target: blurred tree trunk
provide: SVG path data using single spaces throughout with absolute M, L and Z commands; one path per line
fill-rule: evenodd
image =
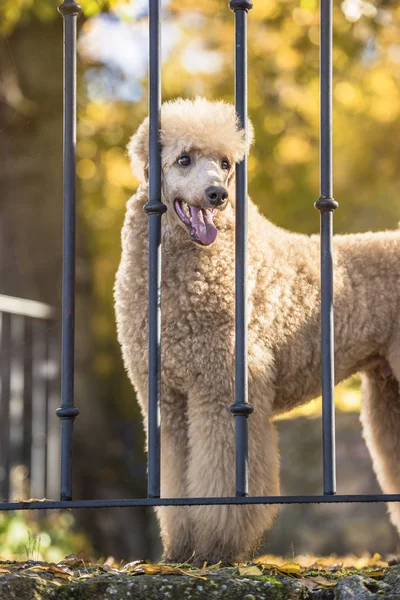
M 0 293 L 43 301 L 61 308 L 62 228 L 62 19 L 45 24 L 33 19 L 17 28 L 9 39 L 0 42 Z M 85 234 L 78 222 L 77 292 L 76 361 L 76 405 L 82 412 L 75 425 L 74 497 L 81 498 L 133 497 L 142 492 L 123 461 L 123 452 L 113 413 L 112 398 L 107 397 L 93 376 L 93 337 L 91 331 L 91 308 L 93 304 L 90 261 L 85 244 Z M 149 532 L 149 512 L 143 509 L 119 509 L 100 511 L 77 511 L 76 516 L 92 538 L 97 549 L 103 554 L 123 558 L 152 557 Z M 58 324 L 58 339 L 61 340 L 61 323 Z

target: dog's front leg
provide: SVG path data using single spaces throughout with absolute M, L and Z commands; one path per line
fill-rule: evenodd
M 161 497 L 167 498 L 184 497 L 188 496 L 187 483 L 188 433 L 187 428 L 187 398 L 162 381 L 161 393 Z M 184 562 L 190 558 L 193 553 L 193 539 L 191 525 L 189 518 L 188 507 L 156 507 L 156 512 L 159 523 L 163 547 L 163 559 L 168 562 Z M 147 376 L 136 382 L 138 400 L 142 410 L 143 421 L 147 440 L 148 418 L 148 382 Z
M 189 496 L 194 497 L 235 496 L 235 422 L 228 408 L 232 402 L 232 388 L 227 379 L 221 377 L 218 387 L 215 379 L 208 384 L 205 382 L 189 395 L 188 415 L 189 423 L 189 456 L 187 476 Z M 210 564 L 220 562 L 229 563 L 235 560 L 252 556 L 259 546 L 264 530 L 269 527 L 277 511 L 275 506 L 250 505 L 244 506 L 224 505 L 226 506 L 200 506 L 191 508 L 194 536 L 195 564 L 202 564 L 205 560 Z M 268 417 L 268 402 L 265 398 L 265 405 L 249 417 L 249 491 L 251 495 L 275 495 L 279 494 L 277 435 Z
M 186 397 L 164 385 L 162 389 L 161 412 L 161 497 L 187 497 L 187 469 L 188 447 L 187 414 L 187 401 Z M 158 507 L 156 510 L 159 521 L 163 546 L 163 559 L 168 562 L 184 562 L 189 559 L 193 553 L 193 543 L 192 528 L 187 507 Z

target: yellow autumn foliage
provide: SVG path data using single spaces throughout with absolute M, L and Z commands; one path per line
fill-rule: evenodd
M 255 0 L 254 7 L 248 14 L 248 89 L 249 113 L 255 127 L 256 141 L 249 159 L 249 192 L 266 216 L 283 227 L 313 234 L 319 230 L 319 216 L 312 206 L 319 195 L 319 13 L 317 0 Z M 396 227 L 400 219 L 398 160 L 400 152 L 400 87 L 398 73 L 400 62 L 400 8 L 394 5 L 346 0 L 334 3 L 334 84 L 333 88 L 334 194 L 340 205 L 334 216 L 335 231 L 340 232 Z M 79 186 L 78 211 L 88 240 L 96 301 L 93 326 L 98 342 L 98 357 L 93 359 L 100 377 L 107 377 L 118 390 L 121 372 L 120 352 L 115 339 L 112 292 L 113 280 L 120 253 L 120 231 L 126 201 L 139 184 L 131 173 L 124 146 L 147 112 L 147 83 L 143 81 L 143 97 L 135 104 L 118 100 L 96 101 L 88 97 L 85 79 L 85 70 L 98 68 L 82 58 L 79 62 L 77 172 Z M 204 0 L 200 6 L 197 0 L 170 0 L 164 12 L 164 23 L 176 23 L 180 35 L 163 65 L 163 98 L 200 95 L 234 101 L 234 17 L 226 2 Z M 0 5 L 0 32 L 7 35 L 34 16 L 50 24 L 58 17 L 53 0 L 3 0 Z M 337 407 L 342 410 L 357 410 L 359 401 L 358 385 L 353 382 L 337 388 Z M 80 26 L 90 27 L 90 17 L 103 10 L 110 10 L 117 0 L 81 0 L 86 22 Z M 317 400 L 293 414 L 314 414 L 320 405 Z M 190 59 L 193 54 L 202 55 L 201 68 L 196 70 Z M 123 392 L 114 395 L 122 406 L 131 401 Z

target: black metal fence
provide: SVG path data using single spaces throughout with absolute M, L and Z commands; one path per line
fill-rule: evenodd
M 9 498 L 32 497 L 37 498 L 52 497 L 59 492 L 59 428 L 54 415 L 59 402 L 59 351 L 55 334 L 55 312 L 53 308 L 43 303 L 0 295 L 0 497 Z
M 76 22 L 82 8 L 73 0 L 64 0 L 58 8 L 64 19 L 64 230 L 62 342 L 62 404 L 56 412 L 61 422 L 61 480 L 60 501 L 0 502 L 0 510 L 60 508 L 110 507 L 221 504 L 268 504 L 400 501 L 400 494 L 336 495 L 333 353 L 333 287 L 332 234 L 333 212 L 338 206 L 333 197 L 332 174 L 332 0 L 321 0 L 320 17 L 320 89 L 321 99 L 320 144 L 321 192 L 315 206 L 321 213 L 321 327 L 323 421 L 323 455 L 324 495 L 301 496 L 248 497 L 248 420 L 253 408 L 248 404 L 247 364 L 247 156 L 236 168 L 236 401 L 230 408 L 236 424 L 236 496 L 207 498 L 160 498 L 160 383 L 161 365 L 160 342 L 161 306 L 160 300 L 161 266 L 161 218 L 166 209 L 161 200 L 161 168 L 159 136 L 161 108 L 161 69 L 160 52 L 161 0 L 149 0 L 149 91 L 150 136 L 149 141 L 150 160 L 149 169 L 149 201 L 145 208 L 149 219 L 149 403 L 148 444 L 148 498 L 108 500 L 72 500 L 72 476 L 73 422 L 79 411 L 74 405 L 74 299 L 75 265 L 75 152 L 76 130 Z M 245 130 L 247 122 L 247 18 L 252 5 L 251 0 L 231 0 L 229 5 L 235 16 L 235 103 L 240 122 Z M 5 453 L 1 460 L 9 469 L 10 459 Z M 2 431 L 6 431 L 6 421 L 1 423 Z M 7 332 L 7 317 L 3 323 Z M 6 409 L 2 402 L 3 417 Z

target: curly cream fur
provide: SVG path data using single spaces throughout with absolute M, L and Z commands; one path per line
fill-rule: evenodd
M 169 209 L 163 218 L 162 275 L 162 450 L 161 494 L 165 497 L 229 496 L 235 493 L 235 452 L 234 419 L 227 408 L 234 402 L 234 163 L 241 160 L 247 142 L 238 127 L 233 107 L 223 103 L 210 103 L 203 99 L 188 101 L 181 99 L 162 106 L 162 135 L 163 199 Z M 316 397 L 320 392 L 320 327 L 319 236 L 298 235 L 278 228 L 262 216 L 249 199 L 248 289 L 249 341 L 249 399 L 256 412 L 249 418 L 249 491 L 251 495 L 275 495 L 279 493 L 279 462 L 277 436 L 270 418 Z M 400 491 L 400 403 L 398 381 L 400 375 L 399 302 L 400 260 L 400 235 L 397 231 L 334 237 L 336 383 L 361 370 L 364 374 L 363 427 L 381 486 L 385 492 Z M 122 235 L 122 257 L 116 279 L 115 294 L 118 335 L 127 372 L 137 392 L 146 428 L 148 371 L 147 366 L 148 223 L 143 207 L 148 200 L 148 186 L 146 181 L 148 120 L 144 121 L 129 145 L 132 164 L 143 180 L 136 194 L 129 200 Z M 269 528 L 277 511 L 273 506 L 222 506 L 214 507 L 162 507 L 157 509 L 166 559 L 183 562 L 195 552 L 196 563 L 226 561 L 252 556 L 265 530 Z M 229 203 L 214 219 L 220 233 L 211 247 L 200 247 L 193 242 L 173 209 L 173 200 L 178 195 L 190 203 L 206 206 L 205 187 L 222 184 L 229 190 Z M 191 152 L 196 165 L 190 170 L 179 169 L 175 160 L 184 152 Z M 391 510 L 392 521 L 400 529 L 400 511 L 396 505 Z M 233 163 L 229 172 L 221 171 L 220 162 L 225 157 Z

